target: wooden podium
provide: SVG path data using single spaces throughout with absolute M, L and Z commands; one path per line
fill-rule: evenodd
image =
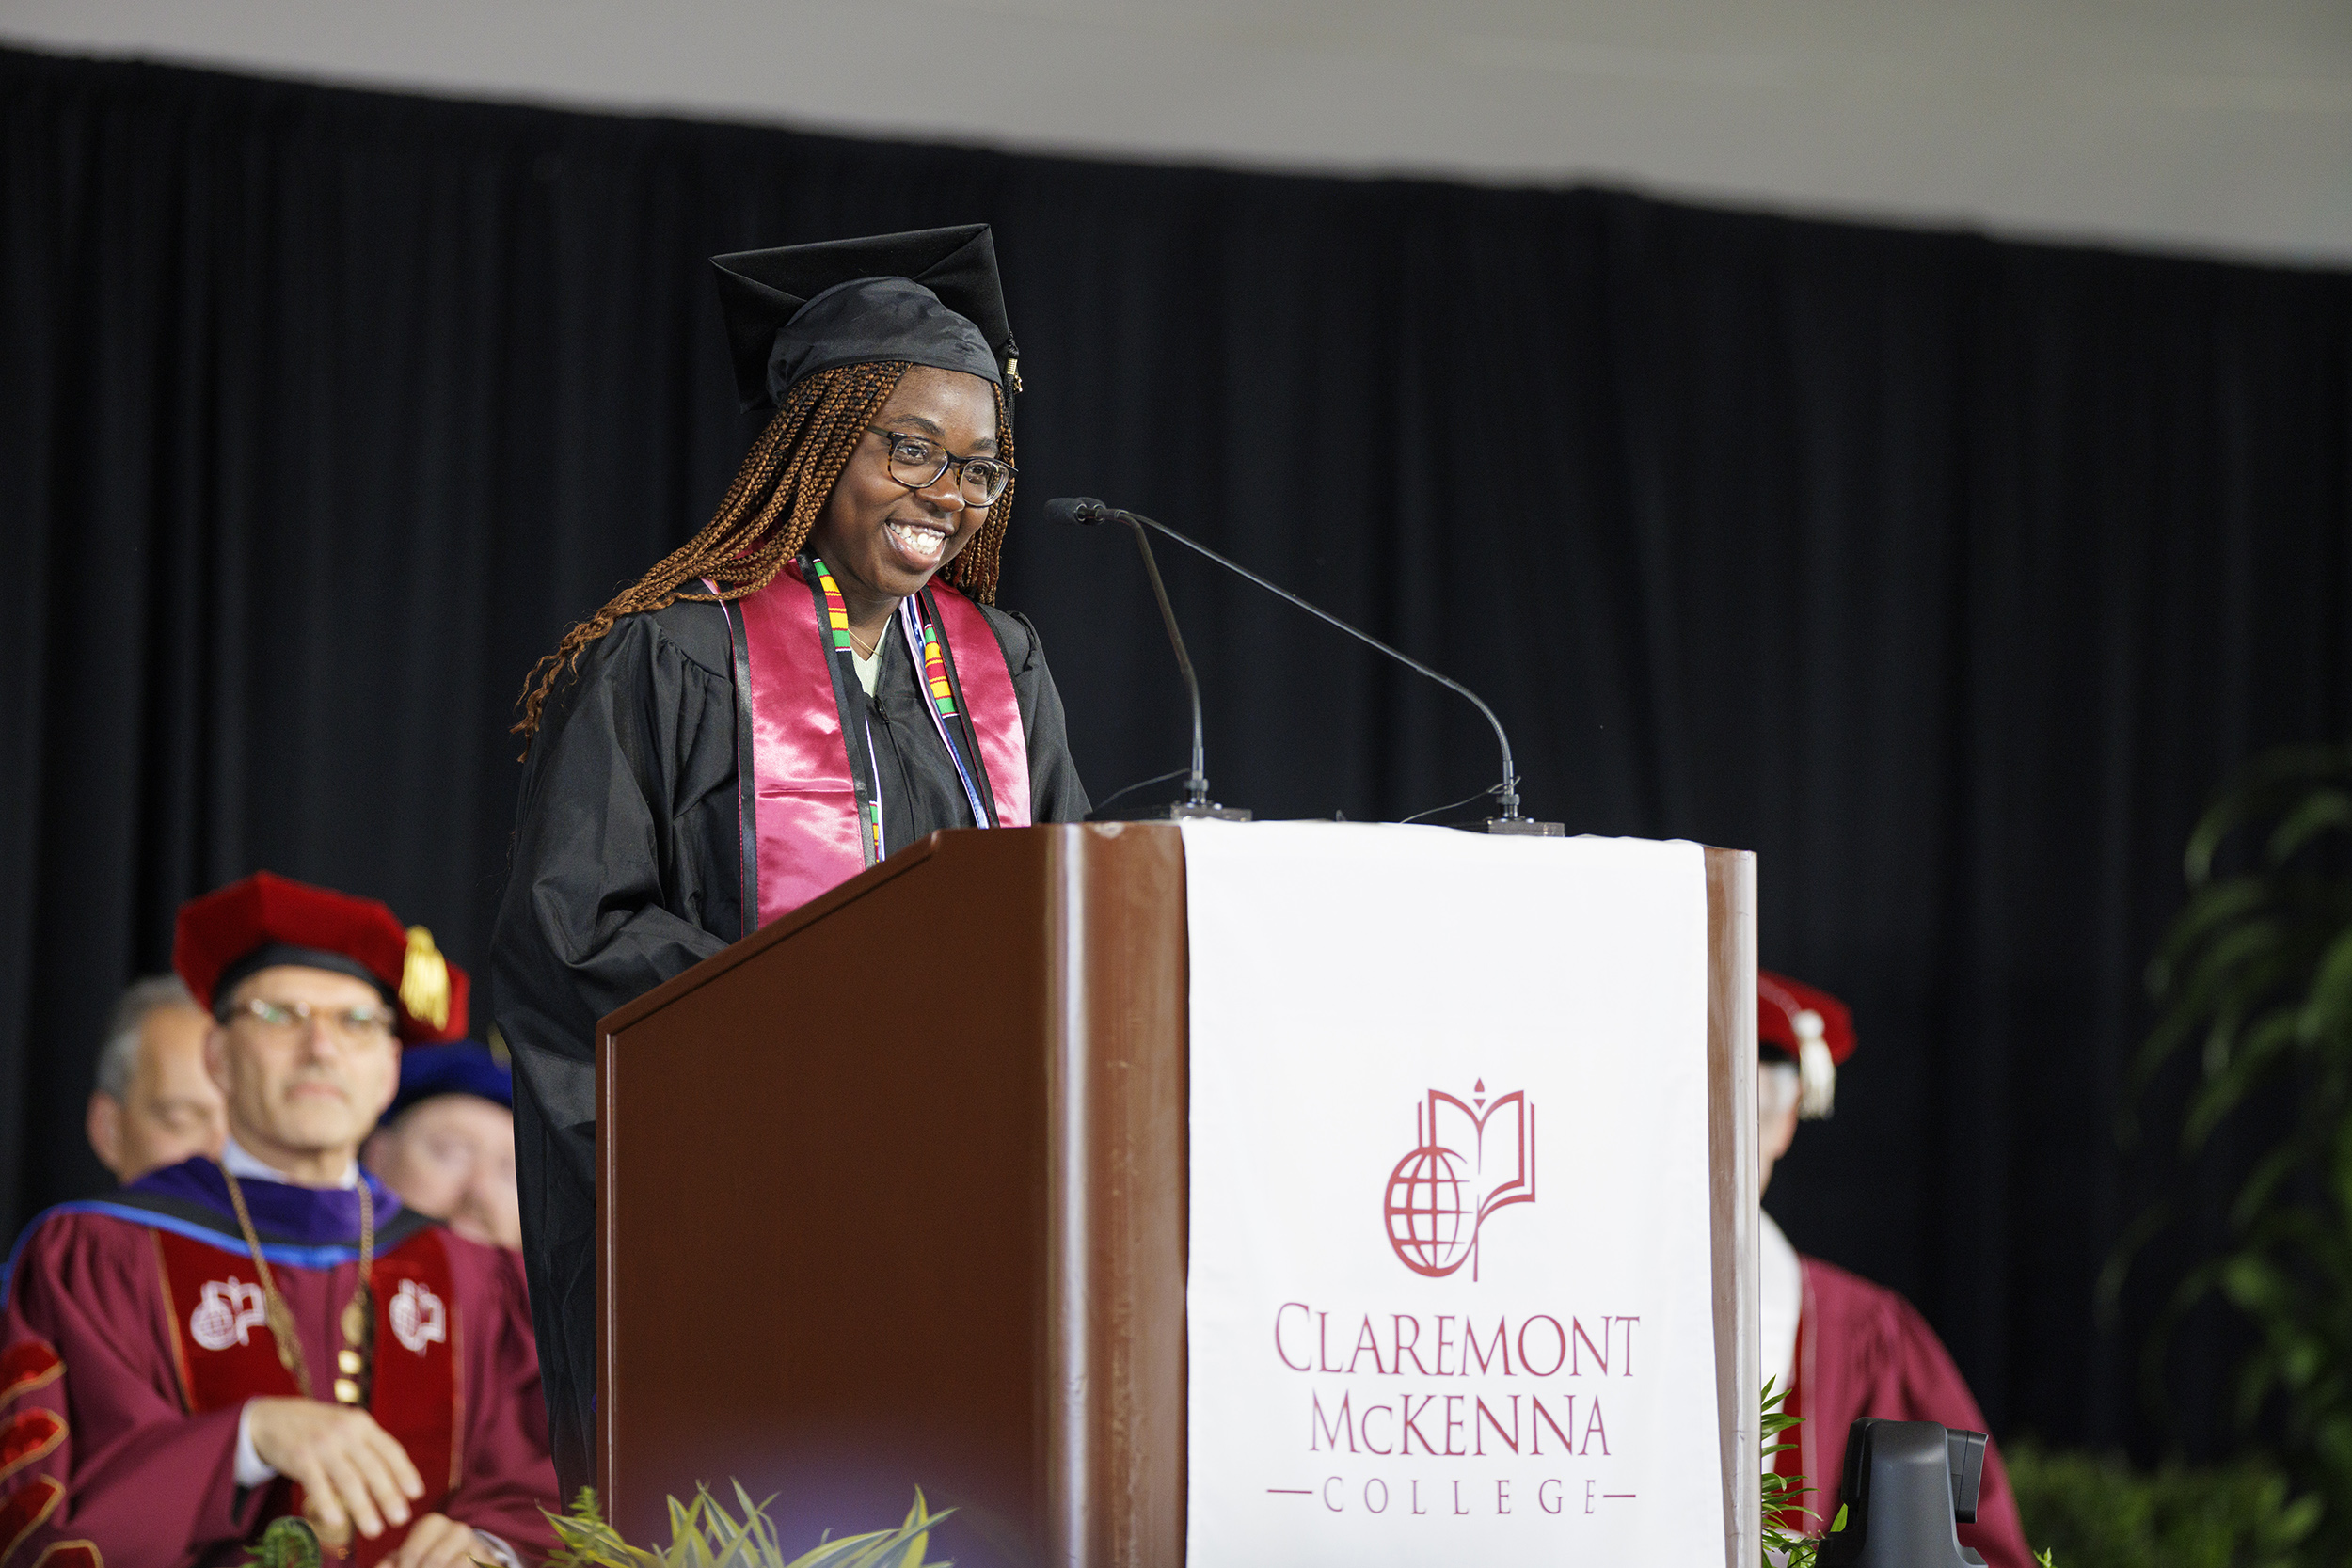
M 609 1515 L 630 1540 L 666 1539 L 666 1497 L 737 1480 L 771 1508 L 788 1551 L 835 1532 L 896 1523 L 920 1484 L 932 1505 L 958 1508 L 951 1551 L 961 1564 L 1183 1568 L 1185 1527 L 1186 931 L 1183 841 L 1172 825 L 1105 824 L 935 834 L 603 1020 L 597 1047 L 598 1487 Z M 1754 857 L 1709 849 L 1709 1078 L 1716 1339 L 1730 1568 L 1756 1560 Z

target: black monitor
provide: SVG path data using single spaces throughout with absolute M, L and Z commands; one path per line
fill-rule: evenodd
M 1948 1429 L 1939 1424 L 1863 1418 L 1850 1429 L 1839 1495 L 1845 1515 L 1843 1527 L 1823 1538 L 1818 1561 L 1821 1568 L 1982 1568 L 1983 1558 L 1957 1543 L 1956 1524 L 1976 1521 L 1987 1433 Z

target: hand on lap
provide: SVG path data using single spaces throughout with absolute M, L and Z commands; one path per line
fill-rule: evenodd
M 298 1398 L 261 1398 L 248 1404 L 248 1432 L 256 1453 L 278 1474 L 303 1486 L 306 1513 L 329 1545 L 347 1542 L 353 1528 L 372 1539 L 410 1520 L 409 1501 L 424 1495 L 422 1481 L 402 1446 L 365 1411 Z M 401 1563 L 425 1560 L 408 1557 L 404 1547 Z

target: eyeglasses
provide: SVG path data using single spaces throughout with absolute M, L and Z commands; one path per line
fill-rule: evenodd
M 887 444 L 887 467 L 892 480 L 917 492 L 933 484 L 951 467 L 959 469 L 961 489 L 967 505 L 986 508 L 1001 497 L 1016 476 L 1014 466 L 991 457 L 961 457 L 950 453 L 940 444 L 921 436 L 890 431 L 880 427 L 867 427 L 869 432 L 885 436 Z
M 242 1004 L 234 1012 L 256 1022 L 268 1034 L 289 1037 L 304 1031 L 315 1022 L 324 1033 L 344 1044 L 368 1048 L 389 1043 L 395 1034 L 398 1020 L 389 1008 L 362 1006 L 337 1008 L 314 1008 L 310 1004 L 300 1002 L 283 1003 L 257 998 Z

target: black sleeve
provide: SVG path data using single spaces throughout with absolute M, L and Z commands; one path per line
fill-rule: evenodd
M 723 948 L 740 932 L 739 811 L 735 798 L 734 695 L 721 613 L 709 604 L 681 604 L 654 616 L 628 616 L 582 655 L 577 674 L 560 680 L 525 766 L 509 877 L 489 952 L 495 1017 L 515 1066 L 516 1149 L 526 1268 L 556 1465 L 565 1495 L 593 1479 L 595 1034 L 597 1020 Z
M 588 1062 L 596 1021 L 720 950 L 740 933 L 734 847 L 702 842 L 724 833 L 714 819 L 734 816 L 733 684 L 728 674 L 699 663 L 653 616 L 630 616 L 583 653 L 577 676 L 560 681 L 526 763 L 508 884 L 493 933 L 492 962 L 501 1019 L 512 1016 L 535 1045 Z M 694 830 L 706 815 L 717 832 Z M 718 615 L 711 606 L 676 606 Z
M 1026 737 L 1030 769 L 1031 817 L 1038 823 L 1082 821 L 1091 806 L 1070 752 L 1064 707 L 1049 671 L 1037 629 L 1025 615 L 981 606 L 1002 647 L 1011 675 Z

